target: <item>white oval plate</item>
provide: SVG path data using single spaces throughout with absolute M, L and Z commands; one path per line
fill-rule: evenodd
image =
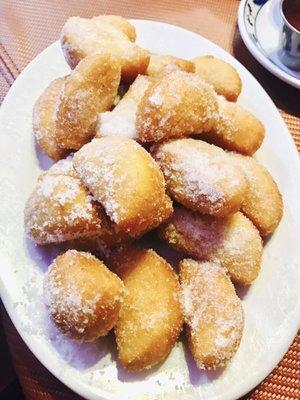
M 278 57 L 278 52 L 279 38 L 281 26 L 280 6 L 280 0 L 254 1 L 256 0 L 242 0 L 239 7 L 238 18 L 238 24 L 242 39 L 250 52 L 262 65 L 278 78 L 291 85 L 299 89 L 300 87 L 300 72 L 292 70 L 284 65 Z
M 300 304 L 299 299 L 299 268 L 300 264 L 299 241 L 300 233 L 299 190 L 300 174 L 298 155 L 290 135 L 275 106 L 259 84 L 241 64 L 216 45 L 192 32 L 170 25 L 151 21 L 135 20 L 139 43 L 152 51 L 192 58 L 201 54 L 212 54 L 229 62 L 236 67 L 243 81 L 243 90 L 239 101 L 260 118 L 267 128 L 266 138 L 256 157 L 267 166 L 278 183 L 283 194 L 285 206 L 284 217 L 278 229 L 266 244 L 260 276 L 248 290 L 239 289 L 246 315 L 245 329 L 241 345 L 230 365 L 222 371 L 206 373 L 197 369 L 181 340 L 162 365 L 146 373 L 131 374 L 124 371 L 116 361 L 116 351 L 111 335 L 91 344 L 76 344 L 59 334 L 51 324 L 45 312 L 41 296 L 43 275 L 58 250 L 54 247 L 42 248 L 33 244 L 24 236 L 23 211 L 25 202 L 47 160 L 37 155 L 31 128 L 31 116 L 34 102 L 51 80 L 69 72 L 61 52 L 59 42 L 53 43 L 30 63 L 17 79 L 3 103 L 0 113 L 0 186 L 1 191 L 0 210 L 0 281 L 1 297 L 10 316 L 23 339 L 34 354 L 55 376 L 72 389 L 87 399 L 136 400 L 181 399 L 230 400 L 238 398 L 256 386 L 277 364 L 288 348 L 299 327 Z M 164 252 L 164 245 L 159 249 Z

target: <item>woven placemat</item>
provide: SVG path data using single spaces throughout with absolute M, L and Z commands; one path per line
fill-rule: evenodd
M 66 19 L 73 14 L 88 17 L 102 13 L 122 15 L 129 18 L 153 19 L 178 25 L 198 33 L 213 41 L 231 53 L 248 68 L 269 94 L 281 113 L 300 151 L 300 92 L 277 79 L 264 69 L 250 54 L 241 40 L 236 23 L 237 9 L 240 1 L 234 0 L 191 0 L 187 1 L 169 0 L 161 1 L 145 0 L 120 1 L 60 0 L 26 0 L 0 0 L 0 102 L 2 101 L 13 82 L 24 67 L 41 51 L 58 38 L 61 27 Z M 13 362 L 26 398 L 32 400 L 75 400 L 79 398 L 56 379 L 40 364 L 27 348 L 13 326 L 3 307 L 1 313 Z M 274 371 L 250 394 L 244 399 L 259 400 L 300 400 L 300 335 L 298 335 L 284 358 Z

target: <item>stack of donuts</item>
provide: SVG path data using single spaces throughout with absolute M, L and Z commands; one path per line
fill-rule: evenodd
M 192 355 L 200 368 L 213 369 L 226 365 L 236 352 L 242 336 L 244 320 L 242 304 L 235 291 L 233 283 L 250 285 L 259 274 L 263 248 L 263 238 L 275 230 L 282 216 L 282 198 L 275 182 L 267 170 L 252 157 L 262 143 L 265 133 L 264 125 L 236 101 L 243 87 L 238 73 L 230 64 L 211 56 L 201 56 L 191 61 L 167 55 L 152 54 L 136 44 L 135 28 L 124 18 L 116 16 L 99 16 L 91 19 L 72 17 L 64 25 L 61 35 L 62 50 L 72 72 L 51 82 L 36 102 L 33 113 L 33 131 L 40 148 L 55 162 L 49 170 L 42 173 L 25 206 L 25 229 L 30 238 L 39 245 L 65 242 L 67 251 L 59 255 L 49 267 L 44 284 L 45 303 L 52 319 L 60 330 L 74 340 L 83 341 L 95 340 L 114 329 L 120 362 L 130 371 L 148 369 L 165 359 L 184 328 Z M 178 271 L 153 250 L 139 247 L 134 242 L 152 229 L 165 244 L 179 251 L 182 256 Z

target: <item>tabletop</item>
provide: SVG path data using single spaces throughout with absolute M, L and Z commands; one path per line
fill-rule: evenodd
M 214 42 L 232 54 L 257 78 L 274 102 L 285 121 L 300 151 L 300 91 L 280 81 L 263 68 L 251 55 L 243 43 L 238 30 L 237 21 L 238 0 L 166 0 L 162 1 L 154 0 L 97 1 L 89 0 L 0 0 L 0 104 L 19 73 L 41 51 L 58 38 L 61 27 L 69 16 L 78 15 L 85 17 L 102 14 L 115 14 L 130 18 L 150 19 L 166 22 L 180 26 L 200 34 Z M 75 400 L 79 398 L 49 373 L 28 350 L 12 324 L 3 306 L 1 306 L 0 341 L 0 398 L 13 400 L 23 398 L 34 400 Z M 295 400 L 300 398 L 300 335 L 298 334 L 282 361 L 266 379 L 244 399 L 259 400 L 271 399 L 280 400 Z

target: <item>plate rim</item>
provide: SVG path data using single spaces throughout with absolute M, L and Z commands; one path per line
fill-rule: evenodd
M 254 44 L 249 35 L 245 26 L 244 20 L 244 16 L 246 4 L 249 0 L 241 0 L 238 10 L 238 25 L 241 36 L 243 41 L 247 48 L 255 59 L 265 68 L 272 74 L 281 80 L 297 89 L 300 89 L 300 81 L 283 70 L 266 57 L 262 51 Z
M 8 291 L 2 279 L 1 270 L 0 271 L 0 290 L 3 303 L 13 323 L 22 339 L 29 349 L 48 371 L 60 381 L 74 392 L 86 399 L 97 400 L 117 400 L 116 397 L 98 387 L 96 393 L 91 386 L 83 382 L 78 383 L 75 379 L 68 376 L 64 373 L 60 374 L 55 368 L 54 362 L 50 366 L 47 360 L 47 356 L 38 350 L 38 340 L 31 336 L 27 333 L 22 331 L 21 321 L 17 318 L 13 308 L 13 304 L 9 298 Z M 219 49 L 237 62 L 242 70 L 249 76 L 254 79 L 271 107 L 275 110 L 280 120 L 286 131 L 285 140 L 289 144 L 290 150 L 293 155 L 293 161 L 297 170 L 295 172 L 300 178 L 300 164 L 297 151 L 296 146 L 283 119 L 275 105 L 260 83 L 256 79 L 236 58 L 213 42 L 197 33 L 173 24 L 147 19 L 129 19 L 134 23 L 146 23 L 163 25 L 167 27 L 175 28 L 189 34 L 198 36 L 202 40 Z M 229 398 L 227 393 L 226 397 L 214 396 L 214 400 L 229 400 L 237 399 L 246 394 L 259 384 L 275 367 L 282 358 L 296 335 L 300 324 L 300 319 L 295 318 L 293 327 L 289 324 L 289 334 L 285 341 L 282 341 L 281 346 L 277 349 L 276 356 L 272 358 L 274 362 L 268 364 L 271 365 L 258 373 L 254 373 L 251 379 L 247 381 L 247 385 L 241 386 L 229 393 Z M 2 111 L 9 99 L 13 94 L 18 81 L 38 62 L 40 56 L 51 47 L 56 46 L 59 40 L 52 43 L 39 53 L 22 71 L 11 87 L 2 104 L 0 112 L 0 123 Z M 295 308 L 295 313 L 299 315 L 300 307 L 300 302 Z M 0 263 L 5 266 L 5 261 Z M 0 260 L 2 261 L 2 256 L 0 253 Z

